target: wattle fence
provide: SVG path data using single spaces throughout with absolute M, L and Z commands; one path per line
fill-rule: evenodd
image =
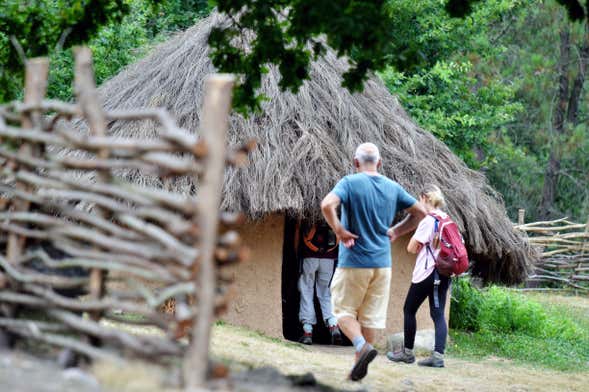
M 241 215 L 219 212 L 224 166 L 246 164 L 251 142 L 227 150 L 225 145 L 233 79 L 230 75 L 212 75 L 207 78 L 199 134 L 179 127 L 164 109 L 103 110 L 94 81 L 90 51 L 86 47 L 75 50 L 75 104 L 44 99 L 47 83 L 48 59 L 27 60 L 24 101 L 0 106 L 0 343 L 16 338 L 44 342 L 87 358 L 121 361 L 131 357 L 173 364 L 183 357 L 184 381 L 187 387 L 203 386 L 210 371 L 209 354 L 210 329 L 215 317 L 224 310 L 234 294 L 233 276 L 225 267 L 244 259 L 246 252 L 235 229 L 242 221 Z M 108 135 L 108 125 L 116 121 L 152 121 L 159 125 L 158 134 L 148 138 L 124 138 Z M 133 182 L 133 171 L 148 174 L 161 181 L 191 178 L 199 185 L 193 194 L 183 194 Z M 133 334 L 120 325 L 150 325 L 154 334 Z M 162 305 L 171 301 L 176 304 L 172 313 L 162 312 Z
M 589 289 L 589 220 L 586 224 L 571 222 L 565 218 L 554 220 L 529 223 L 523 224 L 523 214 L 521 211 L 519 222 L 514 228 L 525 232 L 528 236 L 531 244 L 540 248 L 541 252 L 541 257 L 539 261 L 534 267 L 533 273 L 529 276 L 528 281 L 530 286 L 542 285 L 547 291 L 552 287 L 559 288 L 563 287 L 588 293 Z

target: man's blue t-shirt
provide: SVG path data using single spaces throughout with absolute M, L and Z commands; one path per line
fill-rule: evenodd
M 386 177 L 381 175 L 372 176 L 364 173 L 359 173 L 343 177 L 331 191 L 340 198 L 342 207 L 341 216 L 342 225 L 349 231 L 358 236 L 353 247 L 347 249 L 340 241 L 338 260 L 338 267 L 365 268 L 382 268 L 391 266 L 391 257 L 390 240 L 386 233 L 392 224 L 397 211 L 411 207 L 416 201 L 402 186 Z

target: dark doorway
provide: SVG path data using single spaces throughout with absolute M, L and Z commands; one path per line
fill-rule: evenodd
M 287 216 L 285 220 L 282 272 L 282 304 L 283 334 L 284 338 L 293 341 L 298 341 L 303 332 L 301 323 L 299 321 L 299 315 L 300 295 L 298 287 L 298 282 L 301 271 L 301 261 L 297 256 L 298 252 L 295 251 L 295 240 L 297 219 L 291 218 Z M 324 320 L 316 294 L 314 295 L 314 304 L 318 322 L 314 327 L 313 332 L 313 342 L 317 344 L 331 344 L 331 339 L 329 331 L 325 324 L 318 320 Z M 344 337 L 344 344 L 351 344 L 348 339 Z M 298 241 L 299 244 L 303 241 Z

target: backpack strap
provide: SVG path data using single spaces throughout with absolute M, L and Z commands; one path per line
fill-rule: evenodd
M 425 245 L 427 250 L 431 256 L 435 264 L 435 256 L 432 251 L 430 246 L 429 243 Z M 426 254 L 426 260 L 424 268 L 426 271 L 428 266 L 427 256 Z
M 304 236 L 303 241 L 306 247 L 313 252 L 319 252 L 320 248 L 313 243 L 313 239 L 318 229 L 318 227 L 315 223 Z M 339 239 L 336 238 L 336 240 L 335 245 L 330 248 L 327 249 L 326 252 L 330 252 L 337 248 L 339 244 Z
M 303 241 L 304 239 L 304 243 L 311 251 L 315 252 L 319 251 L 319 248 L 312 243 L 312 240 L 315 234 L 317 229 L 316 225 L 313 225 L 308 232 L 304 236 Z
M 434 292 L 433 296 L 434 302 L 434 308 L 436 308 L 436 309 L 440 307 L 439 298 L 439 287 L 441 282 L 439 274 L 437 270 L 438 269 L 434 269 Z
M 436 214 L 430 213 L 429 216 L 433 217 L 435 221 L 434 226 L 434 232 L 435 234 L 438 230 L 439 222 L 439 218 Z M 431 255 L 434 262 L 435 264 L 435 256 L 429 242 L 425 245 L 427 250 Z M 426 258 L 425 269 L 427 269 L 428 264 L 427 259 L 427 255 Z

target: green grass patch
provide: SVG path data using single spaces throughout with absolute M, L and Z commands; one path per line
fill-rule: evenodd
M 452 343 L 449 347 L 449 353 L 466 358 L 482 358 L 490 356 L 504 357 L 521 363 L 564 371 L 589 371 L 589 312 L 568 305 L 548 303 L 505 288 L 493 286 L 483 290 L 475 289 L 467 279 L 460 279 L 454 285 L 452 295 L 452 303 L 450 320 Z
M 124 313 L 115 314 L 116 318 L 121 321 L 136 322 L 140 322 L 147 321 L 146 317 L 140 314 L 127 312 L 122 312 Z
M 571 371 L 576 372 L 589 370 L 589 345 L 587 341 L 577 343 L 558 339 L 541 339 L 524 335 L 511 334 L 507 335 L 488 331 L 475 333 L 451 331 L 452 342 L 447 349 L 449 354 L 468 359 L 480 359 L 492 356 L 506 358 L 522 364 L 548 368 L 561 371 Z

